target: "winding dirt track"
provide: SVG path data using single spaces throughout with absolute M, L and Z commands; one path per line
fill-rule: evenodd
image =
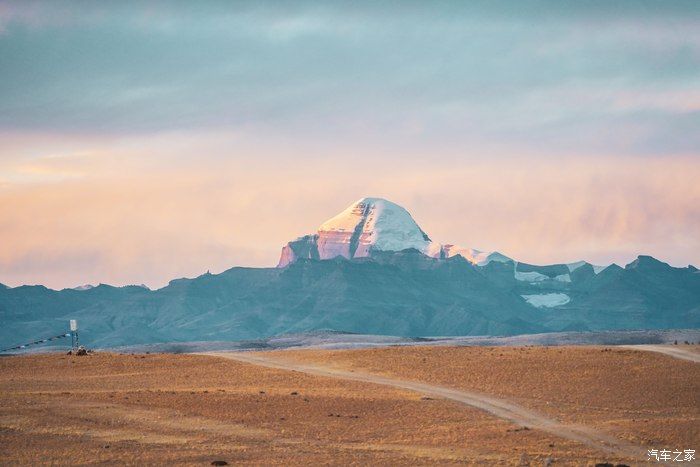
M 672 346 L 656 345 L 626 345 L 622 347 L 634 350 L 656 352 L 679 359 L 700 363 L 700 354 L 680 348 Z
M 625 442 L 591 427 L 576 425 L 564 424 L 555 420 L 506 400 L 483 394 L 413 381 L 365 373 L 347 371 L 329 367 L 297 363 L 275 359 L 258 352 L 209 352 L 201 354 L 212 356 L 226 358 L 246 363 L 277 369 L 300 372 L 316 376 L 336 378 L 394 387 L 456 401 L 487 412 L 497 417 L 527 428 L 542 430 L 560 437 L 579 442 L 596 449 L 610 453 L 631 457 L 638 457 L 647 452 L 644 448 Z

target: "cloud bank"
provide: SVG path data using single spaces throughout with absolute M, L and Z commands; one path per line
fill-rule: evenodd
M 44 283 L 58 288 L 88 282 L 164 284 L 170 278 L 240 265 L 274 265 L 282 243 L 309 230 L 361 196 L 383 196 L 403 204 L 434 239 L 501 251 L 524 261 L 627 261 L 644 252 L 675 264 L 700 263 L 698 175 L 700 164 L 700 2 L 526 2 L 298 2 L 59 2 L 0 2 L 0 283 Z

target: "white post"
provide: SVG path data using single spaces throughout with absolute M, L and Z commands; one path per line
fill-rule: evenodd
M 72 348 L 76 350 L 79 345 L 78 338 L 78 329 L 77 320 L 71 318 L 70 323 L 70 328 L 72 340 Z

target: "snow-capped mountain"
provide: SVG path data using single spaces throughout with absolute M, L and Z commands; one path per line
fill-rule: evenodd
M 449 243 L 443 244 L 432 241 L 412 217 L 406 209 L 386 199 L 368 197 L 360 199 L 332 218 L 321 224 L 316 233 L 297 238 L 283 247 L 277 267 L 285 267 L 299 259 L 325 260 L 340 257 L 348 259 L 370 257 L 375 252 L 397 252 L 409 249 L 414 249 L 431 258 L 444 259 L 460 256 L 476 266 L 485 267 L 491 262 L 504 263 L 512 263 L 512 275 L 518 281 L 530 283 L 545 282 L 551 280 L 562 282 L 571 282 L 570 274 L 586 265 L 590 266 L 596 275 L 608 266 L 598 266 L 582 261 L 562 265 L 537 266 L 521 263 L 496 251 L 484 251 L 460 246 Z M 540 270 L 550 271 L 557 266 L 561 266 L 559 273 L 551 277 Z
M 535 308 L 560 308 L 570 303 L 570 289 L 574 286 L 573 281 L 584 282 L 591 275 L 597 275 L 607 268 L 580 261 L 572 263 L 538 266 L 517 261 L 496 251 L 488 252 L 447 243 L 441 244 L 433 241 L 417 223 L 406 209 L 390 201 L 380 198 L 362 198 L 332 218 L 321 224 L 316 233 L 298 238 L 284 246 L 277 267 L 284 268 L 300 259 L 325 260 L 341 257 L 348 259 L 371 257 L 381 253 L 398 252 L 411 249 L 416 250 L 428 258 L 445 260 L 459 256 L 480 269 L 483 274 L 502 284 L 509 284 L 526 303 Z
M 368 257 L 375 251 L 400 251 L 408 249 L 415 249 L 427 256 L 435 258 L 445 258 L 460 255 L 474 264 L 483 266 L 491 261 L 511 261 L 511 259 L 497 252 L 484 252 L 474 249 L 448 244 L 443 245 L 433 241 L 418 225 L 406 209 L 390 201 L 380 198 L 361 198 L 334 217 L 321 224 L 316 233 L 298 238 L 290 242 L 283 248 L 278 267 L 284 267 L 300 258 L 315 259 L 330 259 L 340 256 L 348 259 Z
M 283 249 L 278 266 L 283 268 L 299 258 L 322 259 L 330 259 L 340 256 L 350 259 L 370 256 L 372 251 L 398 251 L 413 248 L 431 257 L 440 256 L 440 246 L 433 243 L 404 208 L 387 200 L 379 198 L 362 198 L 334 217 L 321 224 L 316 234 L 301 237 L 287 244 Z

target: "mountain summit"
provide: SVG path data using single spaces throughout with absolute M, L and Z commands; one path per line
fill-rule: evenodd
M 427 256 L 435 258 L 447 258 L 458 255 L 462 256 L 473 264 L 484 265 L 491 261 L 507 262 L 511 259 L 497 252 L 485 252 L 450 244 L 443 245 L 432 241 L 429 237 L 418 225 L 406 209 L 386 199 L 369 197 L 360 199 L 332 218 L 321 224 L 316 233 L 297 238 L 283 247 L 278 267 L 284 267 L 301 258 L 312 259 L 330 259 L 340 256 L 348 259 L 368 257 L 374 252 L 396 252 L 408 249 L 415 249 Z
M 278 266 L 284 267 L 299 258 L 320 259 L 330 259 L 340 256 L 350 259 L 370 256 L 372 251 L 398 251 L 413 248 L 429 256 L 440 256 L 441 246 L 432 242 L 428 236 L 417 224 L 408 212 L 402 207 L 390 201 L 380 198 L 361 198 L 334 217 L 321 224 L 316 234 L 301 237 L 287 244 L 283 249 Z

